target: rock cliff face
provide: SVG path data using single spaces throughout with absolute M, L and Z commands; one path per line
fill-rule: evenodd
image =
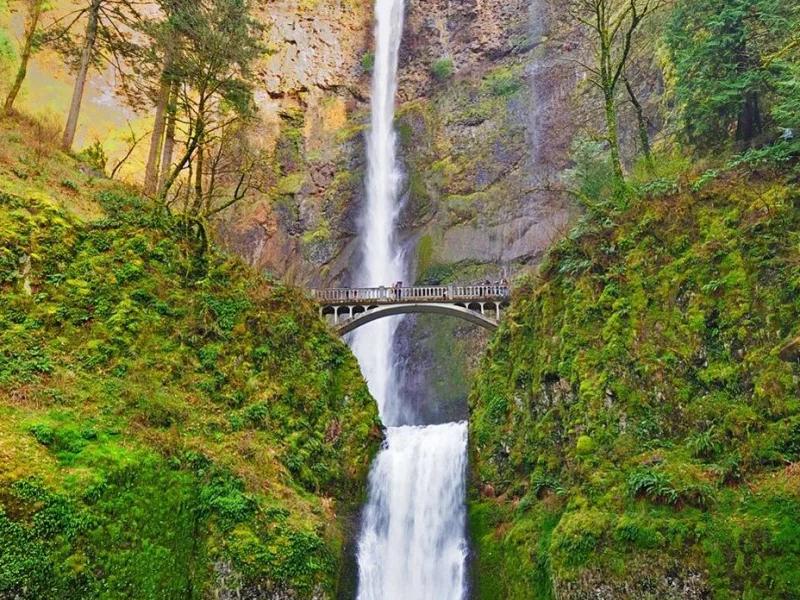
M 222 237 L 235 252 L 247 258 L 251 264 L 290 280 L 318 284 L 347 276 L 341 272 L 349 262 L 351 241 L 355 233 L 353 219 L 361 187 L 362 140 L 360 134 L 367 104 L 369 77 L 365 67 L 371 35 L 371 5 L 345 0 L 285 0 L 264 4 L 262 14 L 268 29 L 270 53 L 258 68 L 262 84 L 257 90 L 257 100 L 264 120 L 263 137 L 273 152 L 271 188 L 257 203 L 241 208 L 221 226 Z
M 570 141 L 564 124 L 570 115 L 564 108 L 577 80 L 570 65 L 555 60 L 555 50 L 546 38 L 554 10 L 541 0 L 409 0 L 402 51 L 398 119 L 406 176 L 402 230 L 415 259 L 412 270 L 418 278 L 444 266 L 478 263 L 515 268 L 536 258 L 568 221 L 569 210 L 565 199 L 548 187 L 563 166 Z M 255 205 L 240 209 L 221 229 L 229 246 L 258 267 L 299 282 L 315 284 L 348 283 L 354 256 L 357 216 L 363 200 L 364 159 L 363 132 L 368 116 L 372 6 L 370 2 L 283 0 L 264 10 L 274 52 L 261 66 L 263 88 L 258 95 L 265 119 L 264 136 L 274 148 L 274 180 L 268 194 Z

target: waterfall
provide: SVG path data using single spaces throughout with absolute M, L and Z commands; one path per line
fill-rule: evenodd
M 359 547 L 359 600 L 461 600 L 464 595 L 465 568 L 464 511 L 467 428 L 465 422 L 422 427 L 397 427 L 387 429 L 387 447 L 377 457 L 370 476 L 370 500 L 365 512 L 362 536 Z
M 355 331 L 351 343 L 386 426 L 386 441 L 371 470 L 368 503 L 365 509 L 357 553 L 359 580 L 357 600 L 463 600 L 466 586 L 465 492 L 467 433 L 466 422 L 431 426 L 408 426 L 413 420 L 410 409 L 397 392 L 398 369 L 393 352 L 395 337 L 401 317 L 379 320 Z M 404 0 L 375 0 L 375 53 L 371 105 L 371 124 L 367 136 L 367 200 L 360 226 L 362 262 L 356 282 L 360 287 L 390 285 L 406 277 L 405 261 L 396 230 L 400 207 L 399 191 L 403 175 L 397 160 L 394 124 L 398 63 L 405 7 Z
M 358 285 L 365 287 L 387 285 L 403 280 L 405 271 L 403 255 L 396 233 L 396 223 L 400 209 L 398 195 L 402 174 L 396 157 L 396 134 L 394 128 L 395 102 L 399 51 L 403 28 L 404 0 L 376 0 L 375 13 L 375 33 L 376 47 L 373 71 L 371 106 L 371 122 L 367 137 L 367 201 L 360 225 L 362 262 L 357 279 Z M 390 384 L 393 380 L 392 344 L 400 319 L 381 319 L 370 326 L 355 332 L 351 344 L 379 407 L 385 425 L 399 424 L 403 406 L 394 395 Z

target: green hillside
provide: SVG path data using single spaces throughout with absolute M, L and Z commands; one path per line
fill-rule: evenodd
M 479 554 L 476 577 L 480 598 L 799 598 L 800 585 L 800 366 L 780 360 L 779 348 L 798 333 L 800 309 L 800 193 L 796 158 L 777 167 L 747 165 L 674 183 L 663 181 L 648 186 L 626 205 L 613 202 L 608 189 L 567 238 L 555 246 L 538 274 L 517 291 L 513 311 L 491 344 L 472 397 L 472 448 L 476 488 L 483 491 L 472 503 L 471 522 Z
M 201 260 L 184 239 L 179 220 L 158 214 L 134 193 L 93 175 L 88 168 L 51 149 L 37 160 L 24 122 L 2 130 L 8 145 L 0 163 L 0 598 L 199 598 L 225 594 L 292 593 L 299 597 L 335 593 L 342 565 L 345 516 L 361 501 L 367 468 L 381 436 L 374 403 L 347 348 L 327 332 L 310 303 L 293 290 L 262 279 L 237 261 L 210 250 Z

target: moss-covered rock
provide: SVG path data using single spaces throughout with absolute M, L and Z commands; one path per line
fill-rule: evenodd
M 201 263 L 180 234 L 179 223 L 157 217 L 146 203 L 119 190 L 100 194 L 101 218 L 84 222 L 46 201 L 0 193 L 0 598 L 289 598 L 334 597 L 343 563 L 344 518 L 361 501 L 368 467 L 381 436 L 375 407 L 351 354 L 321 323 L 313 306 L 297 292 L 259 277 L 236 261 L 212 252 Z
M 800 587 L 800 365 L 780 359 L 780 349 L 796 334 L 800 308 L 800 201 L 796 179 L 783 173 L 739 171 L 666 197 L 637 199 L 630 207 L 586 217 L 566 239 L 554 247 L 538 276 L 516 292 L 513 308 L 491 345 L 471 398 L 471 447 L 475 493 L 469 510 L 477 554 L 475 578 L 478 598 L 796 598 Z

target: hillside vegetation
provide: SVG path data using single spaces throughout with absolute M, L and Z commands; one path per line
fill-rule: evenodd
M 343 517 L 361 500 L 369 462 L 381 436 L 374 403 L 347 348 L 328 333 L 311 304 L 295 291 L 262 279 L 238 262 L 210 250 L 201 258 L 185 241 L 180 220 L 157 214 L 147 202 L 45 145 L 39 156 L 32 124 L 4 121 L 0 173 L 0 599 L 262 597 L 330 597 L 335 595 L 342 567 Z
M 609 190 L 598 190 L 598 201 L 566 239 L 554 246 L 539 273 L 517 290 L 511 313 L 492 342 L 471 398 L 473 471 L 479 493 L 472 500 L 470 518 L 478 555 L 475 576 L 479 598 L 798 598 L 800 593 L 800 366 L 779 359 L 779 348 L 798 333 L 800 310 L 800 196 L 797 163 L 786 146 L 778 168 L 757 160 L 675 182 L 657 181 L 620 204 Z M 775 148 L 748 154 L 752 159 L 781 153 Z

